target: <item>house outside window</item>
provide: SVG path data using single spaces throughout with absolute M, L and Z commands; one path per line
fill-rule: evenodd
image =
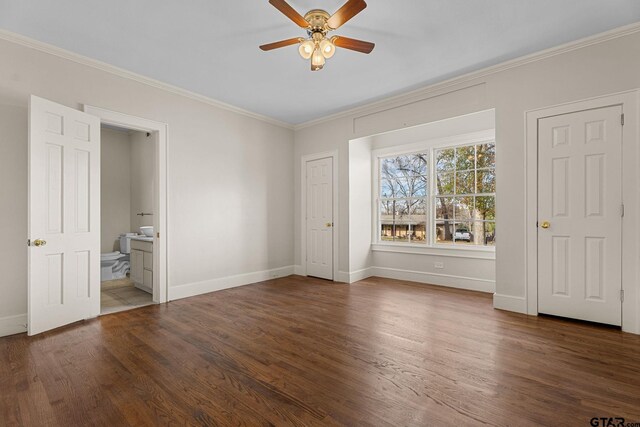
M 452 246 L 459 247 L 492 248 L 495 244 L 496 236 L 495 199 L 495 141 L 486 137 L 479 140 L 469 140 L 431 147 L 426 146 L 409 152 L 374 152 L 377 169 L 375 188 L 377 219 L 374 244 L 389 244 L 401 246 L 442 247 Z

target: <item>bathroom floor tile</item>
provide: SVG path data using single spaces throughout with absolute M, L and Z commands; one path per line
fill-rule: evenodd
M 133 283 L 129 278 L 101 282 L 101 314 L 113 313 L 147 305 L 153 304 L 152 295 L 135 287 Z

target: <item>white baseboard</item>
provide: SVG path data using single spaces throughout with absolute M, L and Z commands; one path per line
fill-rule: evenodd
M 306 275 L 306 272 L 304 266 L 300 265 L 295 265 L 294 268 L 294 274 L 304 276 Z
M 339 271 L 338 270 L 337 275 L 334 279 L 335 282 L 344 283 L 350 283 L 349 280 L 350 275 L 349 272 Z
M 393 279 L 410 281 L 469 290 L 491 293 L 495 292 L 495 280 L 482 279 L 444 274 L 415 271 L 383 267 L 370 267 L 370 276 L 375 276 Z
M 510 311 L 520 313 L 527 314 L 527 306 L 525 298 L 494 293 L 493 298 L 493 302 L 494 308 L 502 310 Z
M 219 278 L 198 282 L 177 286 L 169 287 L 168 292 L 168 300 L 170 301 L 231 288 L 291 275 L 294 273 L 295 266 L 287 266 L 274 269 L 254 272 Z
M 343 271 L 338 272 L 338 279 L 337 281 L 345 283 L 353 283 L 367 278 L 372 276 L 372 268 L 366 268 L 364 269 L 358 270 L 351 272 L 341 272 Z
M 25 313 L 20 315 L 8 316 L 0 318 L 0 337 L 12 335 L 27 332 L 27 314 Z

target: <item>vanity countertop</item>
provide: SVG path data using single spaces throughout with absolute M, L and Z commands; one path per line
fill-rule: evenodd
M 139 236 L 135 236 L 131 237 L 131 240 L 136 240 L 140 241 L 149 242 L 153 243 L 153 237 L 149 237 L 141 235 L 137 235 Z

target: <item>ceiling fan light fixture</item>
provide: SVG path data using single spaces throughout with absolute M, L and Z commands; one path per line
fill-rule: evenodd
M 306 40 L 302 42 L 301 43 L 299 47 L 299 52 L 302 58 L 306 60 L 310 59 L 312 57 L 315 47 L 315 43 L 311 40 Z
M 311 60 L 311 67 L 313 71 L 317 71 L 323 68 L 323 67 L 325 63 L 325 57 L 324 57 L 320 48 L 316 48 L 313 53 Z
M 319 46 L 322 54 L 325 59 L 330 59 L 335 53 L 335 45 L 329 40 L 325 38 L 320 42 L 320 46 Z

